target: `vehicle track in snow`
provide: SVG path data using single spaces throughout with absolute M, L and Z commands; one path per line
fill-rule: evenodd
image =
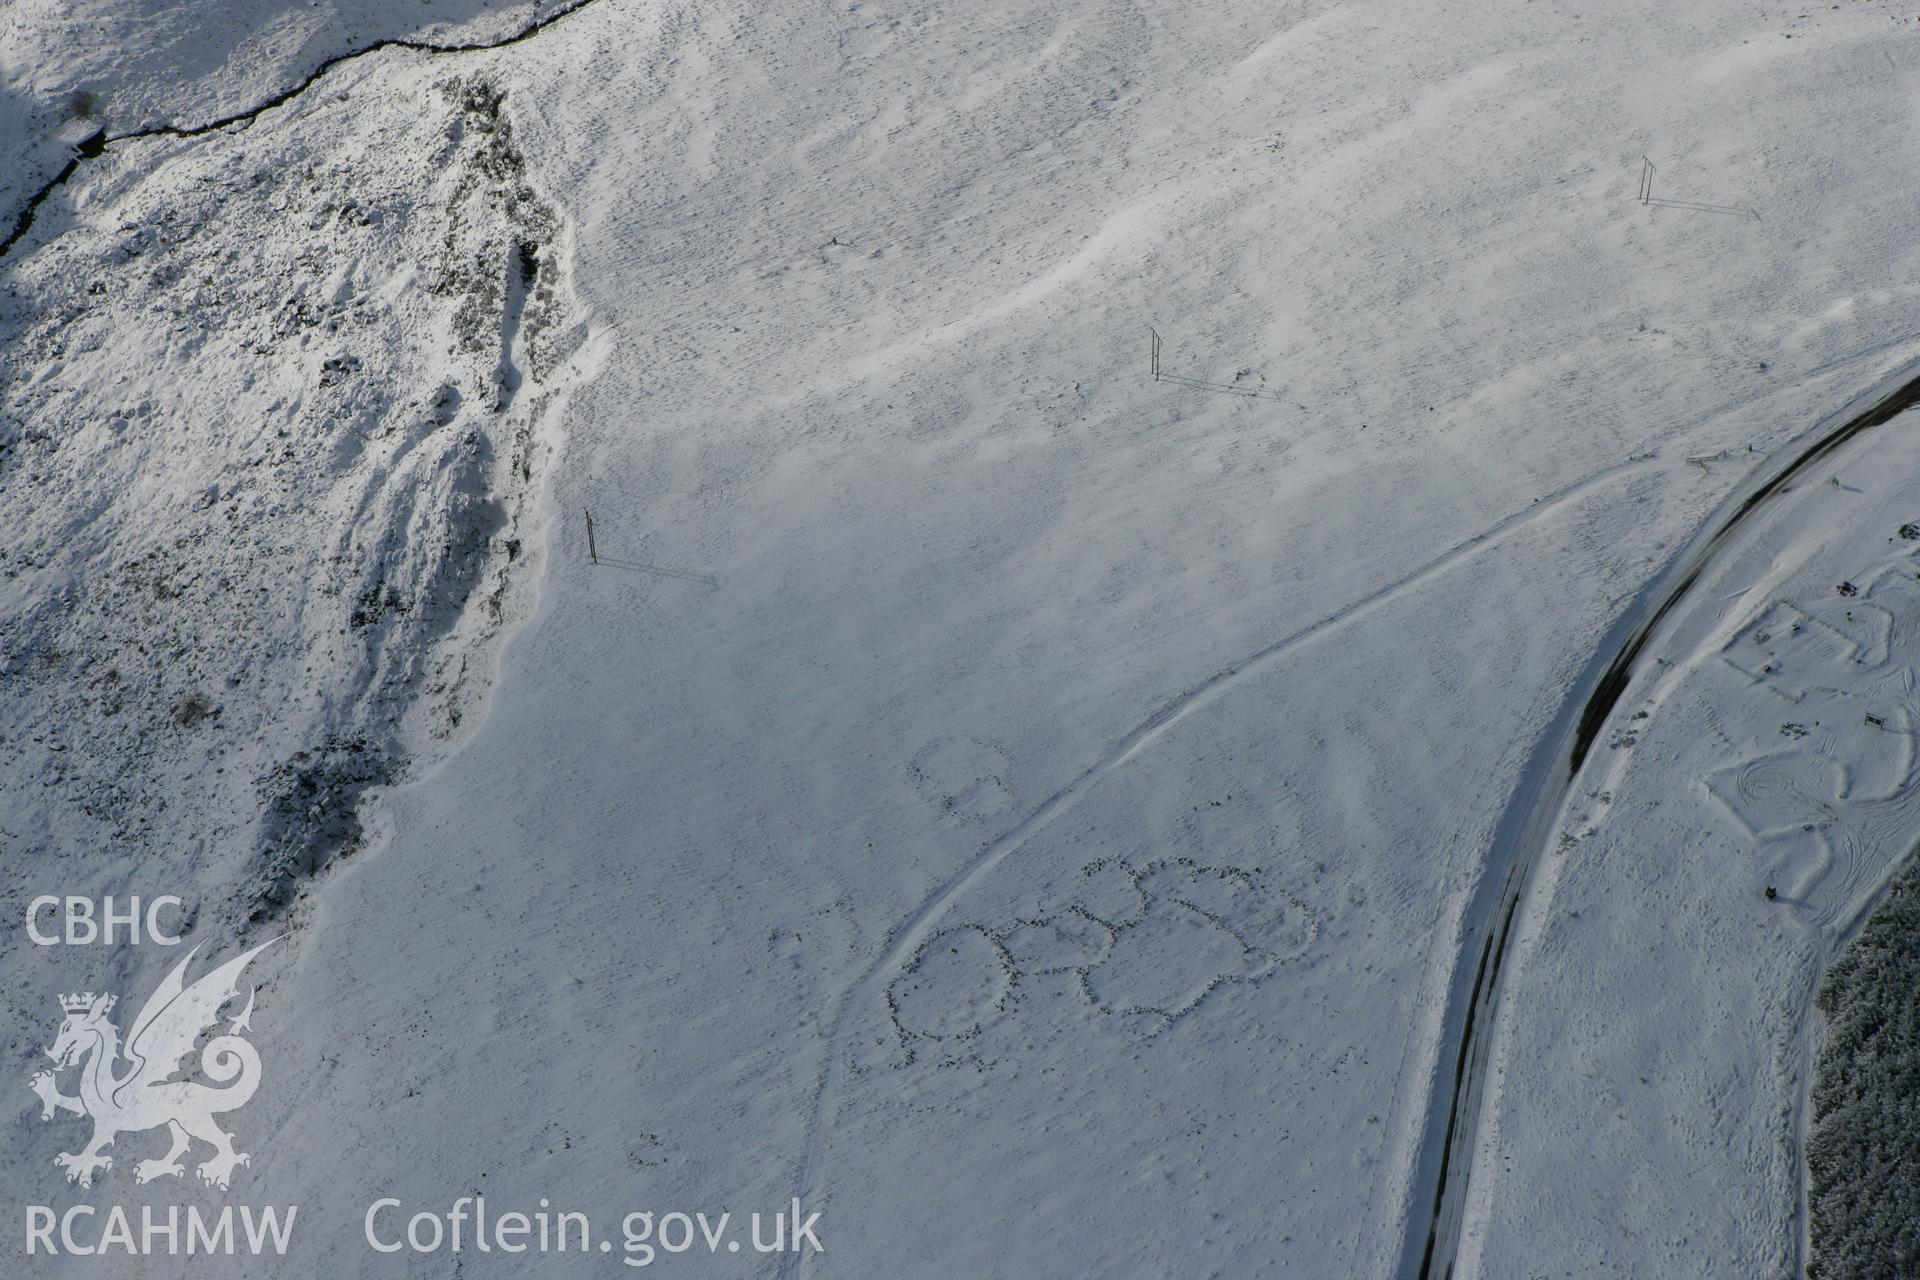
M 1468 909 L 1462 947 L 1449 988 L 1439 1065 L 1451 1074 L 1436 1083 L 1416 1161 L 1413 1204 L 1432 1207 L 1409 1217 L 1399 1273 L 1407 1280 L 1448 1280 L 1454 1271 L 1484 1095 L 1485 1072 L 1502 985 L 1502 970 L 1518 907 L 1555 829 L 1559 812 L 1592 748 L 1634 677 L 1649 643 L 1718 555 L 1738 536 L 1752 528 L 1797 476 L 1848 441 L 1920 404 L 1920 378 L 1911 367 L 1839 410 L 1837 425 L 1819 424 L 1809 441 L 1790 447 L 1779 465 L 1761 470 L 1731 497 L 1613 625 L 1531 757 L 1495 831 L 1492 854 Z

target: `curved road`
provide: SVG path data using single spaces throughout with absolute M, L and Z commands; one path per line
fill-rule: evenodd
M 1440 1064 L 1450 1073 L 1436 1084 L 1415 1169 L 1416 1205 L 1431 1205 L 1431 1214 L 1414 1213 L 1407 1224 L 1400 1274 L 1406 1280 L 1446 1280 L 1453 1274 L 1480 1119 L 1486 1065 L 1514 915 L 1555 826 L 1560 809 L 1595 740 L 1635 674 L 1648 642 L 1713 560 L 1736 537 L 1756 524 L 1795 477 L 1858 434 L 1884 424 L 1920 402 L 1920 377 L 1911 367 L 1845 406 L 1787 452 L 1783 462 L 1761 471 L 1738 489 L 1612 627 L 1522 772 L 1520 783 L 1497 827 L 1486 870 L 1469 906 L 1466 938 L 1449 989 Z

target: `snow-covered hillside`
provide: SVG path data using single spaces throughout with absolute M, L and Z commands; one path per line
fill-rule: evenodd
M 11 198 L 50 179 L 64 166 L 68 146 L 100 130 L 113 137 L 153 128 L 194 128 L 236 115 L 298 87 L 328 62 L 391 40 L 450 45 L 493 43 L 517 34 L 567 6 L 538 0 L 515 4 L 494 0 L 411 0 L 403 5 L 364 0 L 318 0 L 296 5 L 267 0 L 223 0 L 183 5 L 147 0 L 15 0 L 0 11 L 0 166 Z
M 115 149 L 92 182 L 113 216 L 72 229 L 12 266 L 6 450 L 9 729 L 3 773 L 13 837 L 58 848 L 180 852 L 207 905 L 235 905 L 243 918 L 277 911 L 297 881 L 359 838 L 355 807 L 365 787 L 392 780 L 425 744 L 450 737 L 486 696 L 486 638 L 513 617 L 544 555 L 523 525 L 557 400 L 585 331 L 569 308 L 560 220 L 531 190 L 497 91 L 481 76 L 437 81 L 408 110 L 381 121 L 343 85 L 279 137 L 249 136 L 241 147 L 146 144 Z M 343 134 L 372 141 L 369 152 L 342 154 Z M 30 884 L 47 873 L 28 858 L 14 868 Z
M 494 51 L 374 50 L 244 121 L 194 137 L 120 135 L 231 116 L 298 86 L 331 56 L 398 36 L 440 45 L 504 41 L 566 6 L 407 6 L 13 6 L 0 21 L 6 208 L 26 202 L 97 126 L 112 140 L 49 192 L 0 266 L 0 827 L 8 915 L 39 894 L 182 894 L 208 958 L 278 934 L 251 1019 L 266 1082 L 231 1124 L 254 1157 L 227 1192 L 130 1174 L 160 1135 L 125 1135 L 121 1164 L 85 1190 L 57 1176 L 79 1121 L 45 1124 L 25 1088 L 2 1148 L 6 1205 L 297 1203 L 300 1227 L 285 1259 L 148 1257 L 133 1275 L 526 1274 L 518 1255 L 378 1252 L 363 1239 L 369 1204 L 577 1208 L 610 1240 L 627 1212 L 818 1211 L 822 1254 L 662 1253 L 687 1275 L 1774 1275 L 1805 1259 L 1801 1153 L 1819 978 L 1915 840 L 1902 803 L 1911 763 L 1844 764 L 1824 856 L 1751 807 L 1908 732 L 1901 716 L 1786 739 L 1774 723 L 1820 720 L 1741 647 L 1795 608 L 1871 671 L 1818 680 L 1819 696 L 1872 712 L 1904 675 L 1912 461 L 1903 418 L 1861 434 L 1748 514 L 1747 501 L 1814 441 L 1911 377 L 1920 354 L 1920 250 L 1910 235 L 1915 22 L 1880 0 L 1810 10 L 1736 5 L 1080 3 L 781 6 L 595 0 Z M 163 948 L 47 949 L 11 938 L 5 1040 L 22 1078 L 43 1066 L 65 990 L 149 991 L 178 957 Z M 1588 701 L 1642 624 L 1651 629 L 1605 706 Z M 1886 613 L 1887 637 L 1855 636 L 1832 610 Z M 633 1258 L 540 1258 L 569 1277 Z M 96 1261 L 35 1256 L 34 1275 Z

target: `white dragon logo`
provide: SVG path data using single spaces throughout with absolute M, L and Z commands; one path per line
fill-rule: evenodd
M 250 1100 L 262 1079 L 259 1054 L 239 1033 L 250 1029 L 253 993 L 223 1035 L 217 1035 L 200 1048 L 200 1070 L 221 1089 L 189 1079 L 175 1079 L 203 1031 L 216 1027 L 221 1009 L 238 994 L 234 985 L 245 966 L 274 939 L 242 954 L 186 987 L 183 977 L 197 947 L 164 978 L 131 1024 L 124 1055 L 130 1069 L 117 1076 L 114 1069 L 122 1054 L 118 1029 L 108 1017 L 118 998 L 89 992 L 59 997 L 65 1017 L 48 1055 L 57 1067 L 37 1072 L 27 1083 L 41 1099 L 43 1121 L 63 1110 L 94 1119 L 93 1137 L 80 1152 L 55 1156 L 68 1181 L 90 1188 L 96 1172 L 112 1169 L 113 1159 L 100 1153 L 120 1134 L 167 1125 L 173 1143 L 164 1157 L 135 1162 L 136 1183 L 184 1173 L 180 1160 L 195 1138 L 214 1147 L 214 1156 L 198 1166 L 200 1180 L 225 1191 L 235 1166 L 251 1163 L 249 1155 L 234 1150 L 233 1136 L 220 1128 L 213 1117 L 237 1109 Z M 78 1095 L 60 1093 L 56 1072 L 82 1062 Z

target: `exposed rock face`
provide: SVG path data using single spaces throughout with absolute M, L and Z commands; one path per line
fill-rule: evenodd
M 7 844 L 53 854 L 187 848 L 209 906 L 256 918 L 284 910 L 303 879 L 363 840 L 358 804 L 366 788 L 398 778 L 453 736 L 487 690 L 493 646 L 538 558 L 527 528 L 567 356 L 582 333 L 566 286 L 561 220 L 530 184 L 504 92 L 485 77 L 397 54 L 401 68 L 353 64 L 244 128 L 199 137 L 119 143 L 43 209 L 32 232 L 0 266 L 0 694 L 11 707 L 0 748 L 0 801 Z M 356 74 L 412 77 L 412 92 L 358 95 Z M 172 814 L 196 809 L 220 815 L 217 825 L 178 826 Z

